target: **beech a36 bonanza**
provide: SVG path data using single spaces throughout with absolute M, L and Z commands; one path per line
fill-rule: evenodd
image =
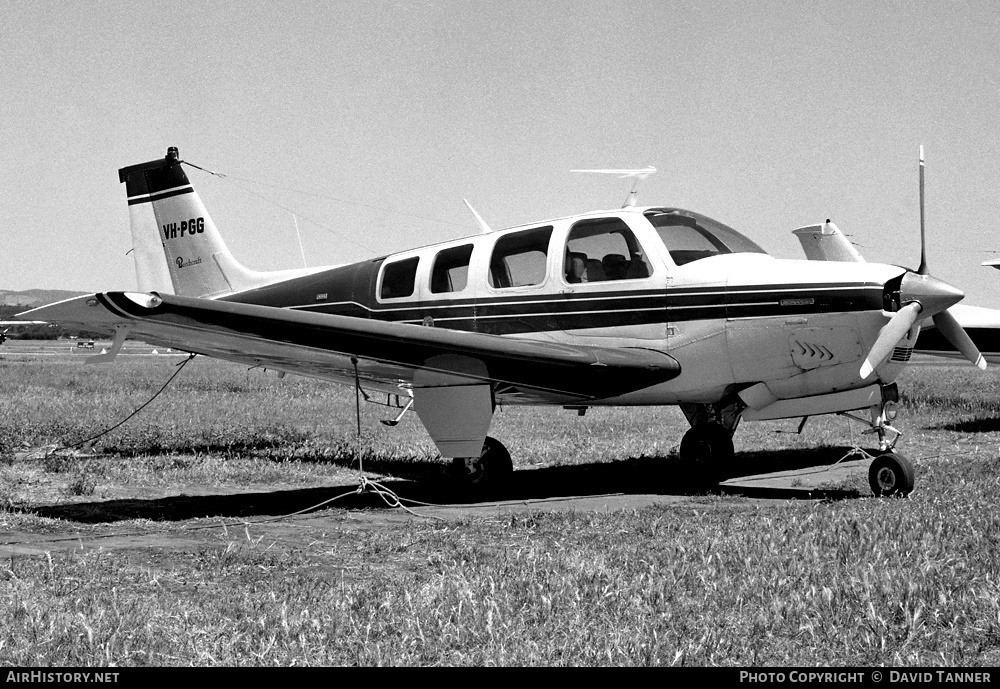
M 511 474 L 512 462 L 502 443 L 487 436 L 496 404 L 558 405 L 582 410 L 590 406 L 679 405 L 691 425 L 680 443 L 680 458 L 707 486 L 734 457 L 732 436 L 740 420 L 779 419 L 864 410 L 882 446 L 868 473 L 876 495 L 904 495 L 914 488 L 911 462 L 892 451 L 898 434 L 887 422 L 898 393 L 893 382 L 906 365 L 922 321 L 929 318 L 973 361 L 980 360 L 978 351 L 947 311 L 964 293 L 926 273 L 888 265 L 774 259 L 741 233 L 700 214 L 670 207 L 635 207 L 632 193 L 625 207 L 493 231 L 348 265 L 280 272 L 251 272 L 232 257 L 172 147 L 164 158 L 118 170 L 128 198 L 139 292 L 106 292 L 74 298 L 22 314 L 23 318 L 78 324 L 114 335 L 111 351 L 94 359 L 111 359 L 129 336 L 160 346 L 379 391 L 411 405 L 440 452 L 469 485 L 497 485 Z M 637 178 L 655 170 L 632 171 Z

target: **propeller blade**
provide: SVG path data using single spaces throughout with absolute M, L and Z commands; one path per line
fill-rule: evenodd
M 927 266 L 926 255 L 925 230 L 925 198 L 924 183 L 925 167 L 923 146 L 921 145 L 919 151 L 919 195 L 921 254 L 920 264 L 917 272 L 921 275 L 928 275 L 929 271 Z
M 920 302 L 911 302 L 903 307 L 893 315 L 889 322 L 884 325 L 880 331 L 875 343 L 872 347 L 860 370 L 860 375 L 863 380 L 871 375 L 875 368 L 890 356 L 897 342 L 907 333 L 917 320 L 922 309 Z
M 979 368 L 984 370 L 987 366 L 986 361 L 972 340 L 955 318 L 949 311 L 945 310 L 933 316 L 933 323 L 947 340 L 958 349 L 961 354 Z

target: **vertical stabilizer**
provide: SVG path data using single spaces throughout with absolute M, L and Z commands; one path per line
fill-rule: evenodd
M 126 184 L 138 286 L 141 291 L 155 291 L 195 297 L 215 297 L 272 283 L 291 276 L 289 271 L 263 272 L 249 270 L 232 256 L 199 196 L 194 190 L 181 166 L 176 148 L 170 148 L 164 158 L 119 169 L 119 181 Z
M 838 227 L 828 219 L 825 223 L 803 227 L 793 230 L 809 260 L 851 262 L 866 262 Z

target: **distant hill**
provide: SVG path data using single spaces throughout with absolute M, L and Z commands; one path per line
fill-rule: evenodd
M 31 289 L 23 291 L 0 290 L 0 305 L 18 305 L 32 307 L 40 306 L 88 293 L 76 291 L 62 290 Z

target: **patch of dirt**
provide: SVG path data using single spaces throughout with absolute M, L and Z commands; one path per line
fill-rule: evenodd
M 327 532 L 385 528 L 416 519 L 457 519 L 499 517 L 515 513 L 569 510 L 598 512 L 639 509 L 653 505 L 743 505 L 766 501 L 855 499 L 867 496 L 856 487 L 865 484 L 868 460 L 844 457 L 844 448 L 820 448 L 816 450 L 740 455 L 741 474 L 724 482 L 711 497 L 687 489 L 677 479 L 677 467 L 662 458 L 639 458 L 620 462 L 518 470 L 505 490 L 492 494 L 461 492 L 441 481 L 374 480 L 359 491 L 359 483 L 304 488 L 276 486 L 267 491 L 250 491 L 245 488 L 190 486 L 160 487 L 158 496 L 150 497 L 148 488 L 136 487 L 137 496 L 111 499 L 79 497 L 21 508 L 22 512 L 57 521 L 32 522 L 30 529 L 0 528 L 0 557 L 94 548 L 188 551 L 218 543 L 220 530 L 247 530 L 247 537 L 281 542 L 287 547 L 313 542 Z

